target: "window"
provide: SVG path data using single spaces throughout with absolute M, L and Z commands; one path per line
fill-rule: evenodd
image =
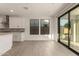
M 37 19 L 31 19 L 30 22 L 30 34 L 36 35 L 39 34 L 39 20 Z
M 49 20 L 42 19 L 41 18 L 39 23 L 39 19 L 31 19 L 30 22 L 30 34 L 34 35 L 43 34 L 49 34 Z M 40 22 L 40 26 L 39 24 Z
M 41 29 L 40 32 L 42 34 L 49 34 L 49 20 L 45 20 L 41 19 L 40 22 L 40 26 L 41 24 L 40 29 Z

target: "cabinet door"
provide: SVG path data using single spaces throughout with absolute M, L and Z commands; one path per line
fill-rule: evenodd
M 9 24 L 10 28 L 24 28 L 24 26 L 25 22 L 23 18 L 14 17 L 10 17 L 10 22 L 9 20 L 10 26 Z
M 13 41 L 21 41 L 21 33 L 15 32 L 13 34 Z

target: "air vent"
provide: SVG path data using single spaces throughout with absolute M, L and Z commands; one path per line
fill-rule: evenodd
M 28 7 L 22 7 L 26 10 L 28 10 Z

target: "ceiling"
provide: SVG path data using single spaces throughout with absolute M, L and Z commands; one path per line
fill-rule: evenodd
M 18 16 L 50 16 L 55 14 L 64 4 L 62 3 L 0 3 L 0 15 L 5 15 Z M 10 10 L 14 10 L 14 12 L 10 12 Z M 25 7 L 25 8 L 24 9 L 24 7 Z
M 79 17 L 79 7 L 77 7 L 77 8 L 71 11 L 71 15 L 76 16 L 78 15 Z

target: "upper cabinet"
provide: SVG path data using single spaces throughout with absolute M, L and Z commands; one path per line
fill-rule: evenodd
M 10 17 L 9 20 L 9 28 L 24 28 L 25 24 L 25 21 L 23 20 L 26 20 L 20 17 Z

